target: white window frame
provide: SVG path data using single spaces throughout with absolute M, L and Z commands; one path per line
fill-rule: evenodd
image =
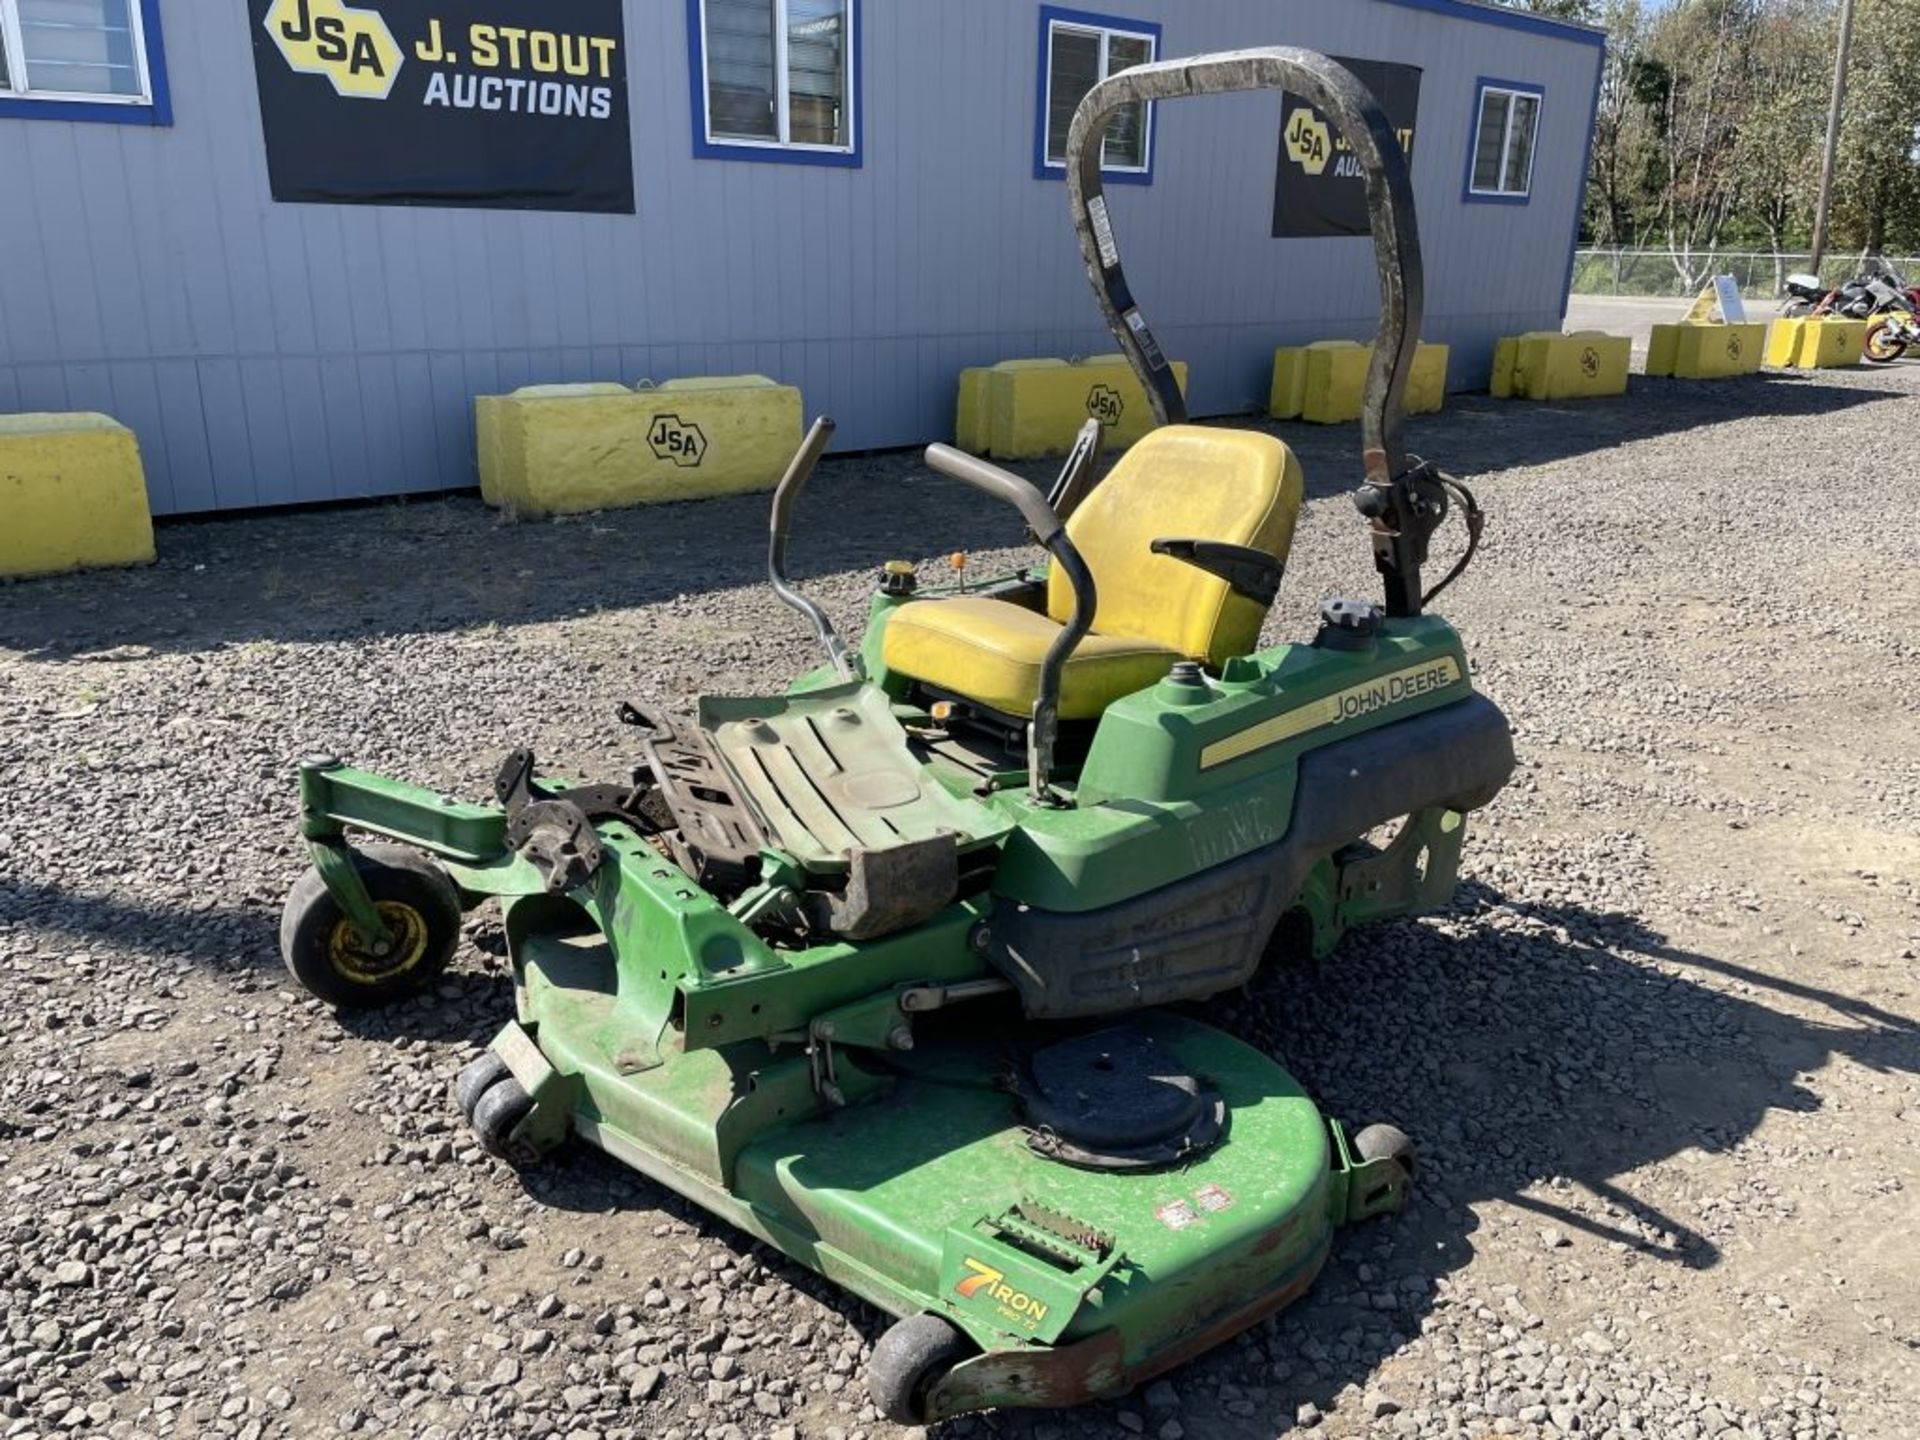
M 135 95 L 113 95 L 28 88 L 28 69 L 24 46 L 24 27 L 20 18 L 17 0 L 0 0 L 0 48 L 5 52 L 0 61 L 0 77 L 6 80 L 6 88 L 0 90 L 0 101 L 35 101 L 145 107 L 155 104 L 145 33 L 145 7 L 141 0 L 127 0 L 135 69 L 140 88 Z
M 1062 31 L 1097 36 L 1100 43 L 1097 84 L 1110 77 L 1110 40 L 1115 36 L 1147 42 L 1149 64 L 1158 60 L 1159 36 L 1150 30 L 1128 28 L 1121 25 L 1095 25 L 1049 17 L 1044 55 L 1045 80 L 1041 120 L 1042 163 L 1046 169 L 1064 173 L 1065 159 L 1055 160 L 1050 154 L 1054 37 Z M 1106 139 L 1102 143 L 1101 169 L 1103 174 L 1128 175 L 1146 175 L 1151 174 L 1156 106 L 1150 102 L 1146 105 L 1142 151 L 1143 163 L 1136 165 L 1109 164 L 1106 154 Z
M 855 84 L 858 7 L 856 0 L 845 0 L 846 31 L 844 49 L 843 93 L 845 98 L 847 143 L 840 145 L 825 145 L 791 141 L 790 80 L 788 65 L 788 0 L 774 0 L 774 68 L 777 139 L 715 133 L 712 126 L 710 69 L 712 50 L 706 0 L 699 2 L 701 73 L 700 103 L 704 144 L 713 147 L 846 155 L 856 153 L 858 97 Z
M 1532 170 L 1538 153 L 1538 136 L 1544 104 L 1544 90 L 1527 88 L 1516 83 L 1481 82 L 1476 91 L 1474 135 L 1469 153 L 1468 192 L 1471 196 L 1501 200 L 1522 201 L 1530 199 Z M 1484 119 L 1485 100 L 1489 95 L 1505 97 L 1505 119 L 1499 154 L 1495 188 L 1488 189 L 1474 183 Z M 1514 126 L 1518 97 L 1534 101 L 1532 135 L 1527 160 L 1527 171 L 1520 189 L 1505 189 L 1504 184 L 1515 133 Z

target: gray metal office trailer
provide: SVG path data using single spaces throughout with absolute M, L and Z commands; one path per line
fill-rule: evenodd
M 1484 385 L 1497 336 L 1561 323 L 1603 50 L 1594 30 L 1462 0 L 1085 0 L 1097 10 L 994 0 L 517 0 L 547 24 L 464 28 L 476 9 L 510 17 L 515 1 L 364 0 L 0 0 L 0 410 L 104 410 L 137 430 L 157 514 L 433 491 L 473 484 L 472 397 L 531 383 L 759 372 L 802 387 L 807 410 L 835 415 L 843 450 L 908 445 L 950 435 L 958 371 L 1005 358 L 1111 351 L 1083 277 L 1055 156 L 1073 100 L 1095 77 L 1141 59 L 1281 42 L 1418 70 L 1413 166 L 1426 271 L 1426 337 L 1451 344 L 1450 386 Z M 1264 404 L 1274 346 L 1369 334 L 1378 308 L 1371 249 L 1363 238 L 1289 232 L 1286 167 L 1337 174 L 1341 155 L 1289 154 L 1290 102 L 1269 94 L 1176 102 L 1124 123 L 1109 144 L 1109 196 L 1131 279 L 1169 354 L 1190 363 L 1195 414 L 1246 412 Z M 625 120 L 617 148 L 587 136 L 598 178 L 502 190 L 507 209 L 449 183 L 447 204 L 404 193 L 380 147 L 319 117 L 397 105 L 393 67 L 429 75 L 417 105 L 459 107 L 557 157 L 591 118 Z M 334 200 L 276 200 L 335 187 Z

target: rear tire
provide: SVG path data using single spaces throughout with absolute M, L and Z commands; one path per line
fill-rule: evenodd
M 974 1349 L 967 1337 L 942 1316 L 923 1312 L 895 1323 L 876 1342 L 867 1372 L 868 1391 L 875 1406 L 886 1419 L 902 1425 L 915 1426 L 927 1424 L 926 1397 L 945 1375 Z
M 413 995 L 439 977 L 452 957 L 460 936 L 461 912 L 453 882 L 434 862 L 418 852 L 397 845 L 375 844 L 352 852 L 353 861 L 390 935 L 390 948 L 386 954 L 373 954 L 327 889 L 317 868 L 310 867 L 291 888 L 283 912 L 279 936 L 283 960 L 292 977 L 313 995 L 343 1009 L 374 1009 Z
M 1883 318 L 1870 324 L 1864 338 L 1863 357 L 1871 363 L 1888 364 L 1898 360 L 1904 354 L 1906 346 L 1894 330 L 1894 321 L 1890 318 Z

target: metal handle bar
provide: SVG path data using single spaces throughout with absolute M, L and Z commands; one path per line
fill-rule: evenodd
M 1123 71 L 1094 86 L 1076 110 L 1068 137 L 1065 162 L 1069 199 L 1088 272 L 1109 326 L 1144 385 L 1158 423 L 1184 422 L 1187 410 L 1170 366 L 1139 310 L 1125 278 L 1104 197 L 1100 166 L 1103 140 L 1112 114 L 1124 106 L 1184 96 L 1280 88 L 1309 102 L 1330 117 L 1364 169 L 1381 292 L 1381 316 L 1367 382 L 1362 419 L 1363 465 L 1368 482 L 1388 486 L 1407 469 L 1404 442 L 1404 393 L 1415 350 L 1423 304 L 1423 276 L 1408 166 L 1392 127 L 1373 94 L 1346 69 L 1320 53 L 1293 47 L 1267 47 L 1151 63 Z
M 1063 523 L 1035 486 L 1020 477 L 943 443 L 928 446 L 924 458 L 931 469 L 972 486 L 1019 509 L 1037 541 L 1048 551 L 1068 580 L 1075 601 L 1071 618 L 1050 644 L 1042 663 L 1028 729 L 1029 792 L 1037 804 L 1056 805 L 1064 802 L 1051 788 L 1050 777 L 1058 723 L 1058 702 L 1066 661 L 1090 631 L 1097 611 L 1097 592 L 1091 571 L 1067 535 Z
M 826 612 L 815 602 L 797 590 L 787 576 L 785 567 L 787 543 L 793 510 L 835 429 L 835 421 L 823 415 L 815 419 L 775 490 L 772 507 L 768 555 L 769 582 L 780 599 L 805 617 L 838 674 L 845 679 L 862 678 L 858 657 L 850 653 L 837 634 Z

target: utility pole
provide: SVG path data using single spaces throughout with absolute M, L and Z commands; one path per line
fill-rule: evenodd
M 1827 230 L 1845 90 L 1845 83 L 1853 20 L 1854 0 L 1841 0 L 1838 41 L 1821 171 L 1811 241 L 1810 271 L 1818 277 L 1827 237 Z

